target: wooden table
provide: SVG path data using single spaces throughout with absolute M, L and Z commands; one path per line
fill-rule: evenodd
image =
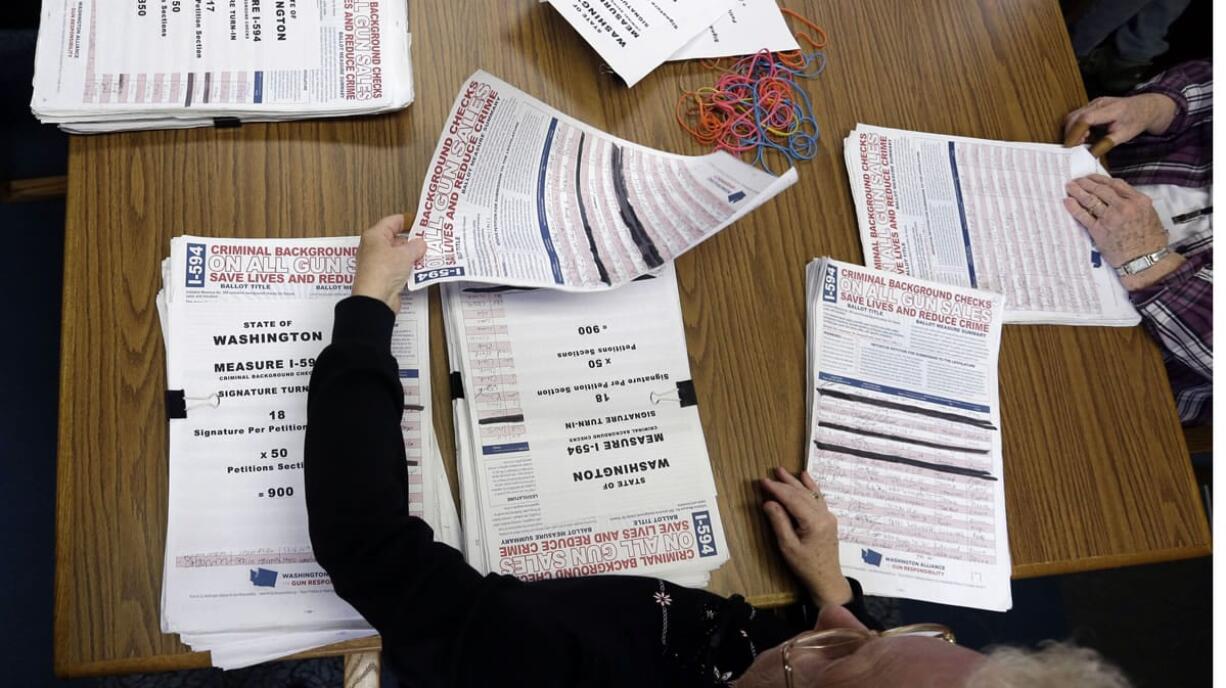
M 271 237 L 353 234 L 388 212 L 413 211 L 430 154 L 458 87 L 480 67 L 586 122 L 633 141 L 677 152 L 700 153 L 672 121 L 679 87 L 713 83 L 713 74 L 698 64 L 667 65 L 628 91 L 553 10 L 534 1 L 431 0 L 412 4 L 417 103 L 397 115 L 371 118 L 75 138 L 71 144 L 63 310 L 55 624 L 55 671 L 70 676 L 206 666 L 209 660 L 159 632 L 159 594 L 166 509 L 167 461 L 163 350 L 154 299 L 170 236 L 183 233 Z M 800 166 L 800 182 L 782 196 L 678 261 L 690 355 L 733 559 L 712 580 L 715 591 L 743 593 L 759 604 L 778 604 L 793 599 L 794 584 L 776 554 L 752 482 L 774 464 L 800 469 L 805 435 L 804 264 L 814 256 L 862 260 L 840 141 L 857 122 L 989 138 L 1056 141 L 1060 116 L 1086 100 L 1056 0 L 964 0 L 832 2 L 785 0 L 830 31 L 829 69 L 809 87 L 824 134 L 818 159 Z M 1014 327 L 1006 328 L 1001 356 L 1001 386 L 1009 525 L 1015 576 L 1024 577 L 1206 555 L 1210 539 L 1158 352 L 1141 329 Z M 445 395 L 443 331 L 436 301 L 432 313 L 436 431 L 453 472 L 452 424 Z M 325 652 L 378 646 L 370 639 Z

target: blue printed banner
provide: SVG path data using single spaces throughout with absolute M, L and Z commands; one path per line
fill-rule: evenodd
M 188 243 L 186 247 L 185 272 L 185 286 L 189 288 L 201 288 L 205 286 L 206 265 L 208 252 L 207 245 L 200 243 Z
M 831 303 L 837 303 L 838 283 L 838 268 L 834 265 L 826 265 L 826 273 L 822 282 L 822 297 L 824 302 Z
M 482 448 L 483 455 L 496 455 L 514 453 L 518 453 L 528 451 L 530 445 L 526 442 L 517 443 L 490 445 L 484 445 Z
M 936 396 L 869 382 L 823 372 L 819 373 L 819 379 L 823 381 L 846 385 L 871 391 L 889 394 L 913 400 L 942 405 L 969 411 L 987 414 L 992 411 L 989 406 Z
M 692 519 L 700 557 L 716 556 L 718 552 L 715 535 L 709 512 L 705 510 L 692 513 Z

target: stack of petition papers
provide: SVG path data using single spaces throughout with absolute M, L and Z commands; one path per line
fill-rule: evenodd
M 36 57 L 32 111 L 42 121 L 78 133 L 232 125 L 244 121 L 272 121 L 379 113 L 405 108 L 413 99 L 407 0 L 294 0 L 286 3 L 255 0 L 212 1 L 134 0 L 120 3 L 97 0 L 44 0 Z
M 691 586 L 705 586 L 710 573 L 728 559 L 712 474 L 690 374 L 676 281 L 671 262 L 658 272 L 611 291 L 582 294 L 453 283 L 443 285 L 443 303 L 453 390 L 465 557 L 478 570 L 537 580 L 605 574 L 650 575 Z
M 997 370 L 1004 298 L 998 294 L 930 282 L 824 259 L 811 262 L 807 269 L 807 304 L 809 444 L 807 466 L 839 521 L 840 560 L 845 575 L 858 579 L 866 594 L 900 597 L 1000 611 L 1011 608 L 1011 562 L 1007 531 Z
M 335 304 L 351 292 L 358 237 L 307 239 L 223 239 L 183 236 L 172 239 L 170 257 L 162 263 L 163 288 L 157 297 L 165 347 L 169 428 L 169 499 L 161 602 L 163 632 L 177 634 L 196 651 L 211 651 L 215 666 L 235 668 L 374 633 L 361 616 L 334 593 L 332 581 L 313 557 L 304 498 L 303 461 L 308 385 L 317 355 L 330 343 Z M 409 512 L 429 522 L 438 541 L 460 547 L 459 521 L 434 435 L 430 407 L 427 296 L 405 292 L 391 342 L 406 399 L 402 428 L 407 466 Z
M 775 0 L 674 0 L 664 3 L 647 0 L 619 0 L 615 2 L 572 2 L 568 0 L 540 0 L 550 3 L 580 34 L 628 85 L 632 86 L 666 61 L 727 57 L 752 54 L 765 49 L 773 52 L 795 50 L 799 48 Z
M 851 182 L 866 265 L 887 272 L 1002 293 L 1006 298 L 1005 323 L 1131 326 L 1141 321 L 1111 266 L 1096 251 L 1089 236 L 1064 208 L 1065 185 L 1075 178 L 1105 171 L 1084 147 L 1067 148 L 1053 144 L 1005 142 L 914 132 L 859 124 L 844 141 L 845 161 Z

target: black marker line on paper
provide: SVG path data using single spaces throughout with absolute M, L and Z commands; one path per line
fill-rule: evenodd
M 536 287 L 525 287 L 498 285 L 499 286 L 476 287 L 466 287 L 461 290 L 465 293 L 498 293 L 518 291 L 537 291 Z
M 936 449 L 982 455 L 988 454 L 990 450 L 954 446 L 905 437 L 837 424 L 819 421 L 818 426 L 869 437 L 895 441 Z
M 611 286 L 611 280 L 599 254 L 587 214 L 582 189 L 582 168 L 584 148 L 587 134 L 581 133 L 581 137 L 579 142 L 575 176 L 576 193 L 581 221 L 587 238 L 590 251 L 602 282 Z
M 509 423 L 522 423 L 525 419 L 524 414 L 514 414 L 516 415 L 497 416 L 478 420 L 478 425 L 485 425 Z
M 923 461 L 851 448 L 815 441 L 814 443 L 820 450 L 846 454 L 870 460 L 906 465 L 932 471 L 975 478 L 990 481 L 997 481 L 998 479 L 986 471 Z
M 988 430 L 996 430 L 997 428 L 989 422 L 956 414 L 922 408 L 905 404 L 856 395 L 832 389 L 818 388 L 818 394 L 855 403 L 859 403 L 946 420 Z
M 624 150 L 619 146 L 613 146 L 612 167 L 615 196 L 618 202 L 621 218 L 629 229 L 631 237 L 640 251 L 644 261 L 649 268 L 655 269 L 664 264 L 664 260 L 660 256 L 657 248 L 645 230 L 633 207 L 630 203 L 624 173 Z

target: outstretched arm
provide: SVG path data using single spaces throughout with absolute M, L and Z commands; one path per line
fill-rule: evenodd
M 411 651 L 413 665 L 440 667 L 459 633 L 467 605 L 473 602 L 483 580 L 453 548 L 434 542 L 432 531 L 424 521 L 409 516 L 406 464 L 400 425 L 404 398 L 389 345 L 396 314 L 392 308 L 409 269 L 422 252 L 420 241 L 409 243 L 397 236 L 404 221 L 398 217 L 385 219 L 363 236 L 355 295 L 337 304 L 332 343 L 318 358 L 310 383 L 304 469 L 310 532 L 315 556 L 331 577 L 338 594 L 357 609 L 384 637 L 388 644 Z

